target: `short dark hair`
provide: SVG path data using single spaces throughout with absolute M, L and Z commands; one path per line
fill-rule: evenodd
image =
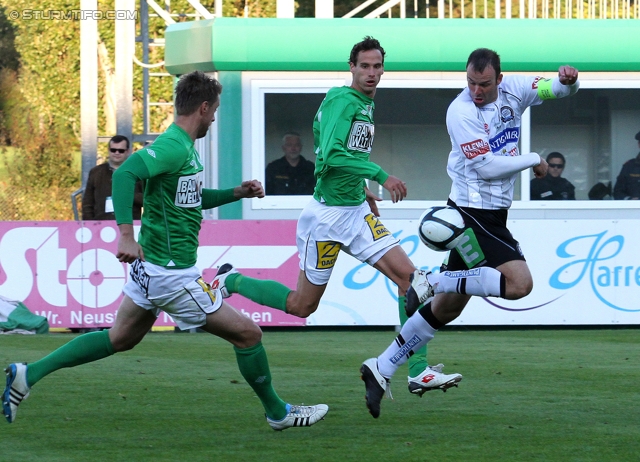
M 180 77 L 175 89 L 175 99 L 174 103 L 177 115 L 188 115 L 192 114 L 199 108 L 202 103 L 206 101 L 210 104 L 217 102 L 222 91 L 222 85 L 214 78 L 208 76 L 204 73 L 200 71 L 194 71 Z
M 284 143 L 287 137 L 296 137 L 300 139 L 301 141 L 301 135 L 297 132 L 293 131 L 289 131 L 285 133 L 282 138 L 283 143 Z
M 548 162 L 551 160 L 549 159 L 557 158 L 561 159 L 564 165 L 566 162 L 564 155 L 559 152 L 552 152 L 547 155 L 546 160 Z
M 126 142 L 126 149 L 129 149 L 130 145 L 129 139 L 126 136 L 122 135 L 114 135 L 109 141 L 109 148 L 112 142 L 113 143 L 120 143 L 124 141 Z
M 485 48 L 478 48 L 471 53 L 467 61 L 466 68 L 472 65 L 475 71 L 482 73 L 488 65 L 491 65 L 495 71 L 497 78 L 501 73 L 501 67 L 500 58 L 496 51 Z
M 376 49 L 380 51 L 382 56 L 382 61 L 384 65 L 385 52 L 378 40 L 370 36 L 365 36 L 363 40 L 355 44 L 352 49 L 349 58 L 349 62 L 355 65 L 357 64 L 358 54 L 363 51 L 368 51 Z

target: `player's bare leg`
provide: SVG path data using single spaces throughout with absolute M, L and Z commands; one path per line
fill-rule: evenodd
M 109 331 L 109 338 L 115 352 L 120 352 L 129 350 L 136 346 L 152 328 L 157 318 L 153 313 L 138 306 L 133 301 L 129 296 L 125 295 L 118 309 L 116 320 L 113 326 Z
M 286 312 L 298 317 L 305 318 L 309 316 L 317 310 L 321 299 L 326 289 L 327 285 L 314 285 L 307 279 L 305 271 L 300 270 L 296 290 L 289 293 L 286 304 Z
M 533 279 L 527 264 L 525 260 L 515 260 L 504 263 L 496 268 L 496 269 L 501 272 L 505 279 L 505 294 L 504 298 L 510 300 L 517 300 L 529 295 L 533 288 Z
M 255 345 L 261 341 L 262 336 L 262 332 L 258 325 L 225 302 L 223 302 L 221 307 L 213 313 L 207 315 L 205 324 L 200 328 L 229 342 L 237 348 L 248 348 Z

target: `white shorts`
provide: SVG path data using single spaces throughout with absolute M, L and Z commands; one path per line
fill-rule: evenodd
M 367 201 L 358 206 L 328 206 L 313 199 L 302 211 L 297 223 L 297 244 L 300 262 L 300 269 L 305 271 L 307 279 L 314 285 L 326 285 L 329 280 L 340 250 L 345 252 L 362 262 L 374 265 L 382 256 L 399 242 L 375 215 L 371 211 Z
M 132 299 L 135 304 L 146 310 L 152 311 L 157 317 L 161 311 L 166 312 L 176 323 L 180 329 L 185 330 L 202 326 L 206 321 L 206 315 L 216 311 L 222 306 L 223 298 L 219 290 L 214 290 L 203 280 L 199 271 L 196 267 L 181 269 L 170 269 L 137 259 L 130 267 L 130 278 L 123 288 L 123 292 Z

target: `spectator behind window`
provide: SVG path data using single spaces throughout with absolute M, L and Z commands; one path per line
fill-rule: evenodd
M 560 152 L 552 152 L 547 156 L 548 170 L 546 176 L 539 178 L 534 178 L 530 184 L 530 194 L 531 200 L 575 200 L 575 187 L 566 179 L 561 176 L 566 164 L 565 157 Z
M 295 132 L 288 132 L 283 137 L 283 141 L 282 148 L 284 156 L 268 164 L 266 170 L 266 195 L 309 195 L 313 194 L 315 185 L 314 168 L 315 169 L 314 163 L 305 159 L 301 154 L 302 148 L 301 136 Z
M 640 151 L 636 157 L 627 161 L 622 167 L 615 184 L 613 192 L 614 199 L 619 200 L 638 200 L 640 197 Z M 635 136 L 640 149 L 640 131 Z

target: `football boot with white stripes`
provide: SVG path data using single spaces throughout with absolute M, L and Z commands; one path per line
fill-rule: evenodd
M 411 393 L 419 395 L 421 397 L 425 392 L 438 389 L 446 392 L 446 390 L 452 387 L 458 387 L 458 383 L 463 379 L 462 375 L 457 373 L 453 374 L 442 374 L 443 364 L 439 364 L 434 366 L 429 366 L 420 374 L 416 377 L 408 377 L 408 388 Z
M 434 295 L 434 288 L 428 280 L 427 277 L 432 272 L 424 270 L 415 270 L 413 274 L 410 275 L 410 286 L 406 293 L 405 304 L 405 310 L 408 317 L 412 316 L 422 304 L 427 303 Z
M 6 387 L 2 396 L 2 403 L 3 413 L 9 423 L 15 421 L 18 407 L 22 401 L 28 397 L 30 388 L 27 383 L 27 367 L 26 363 L 15 363 L 8 366 L 5 370 L 7 376 Z
M 273 420 L 266 416 L 267 423 L 275 430 L 278 431 L 293 427 L 307 427 L 312 425 L 321 420 L 323 420 L 329 409 L 327 405 L 322 404 L 312 406 L 294 405 L 288 405 L 288 414 L 281 420 Z

